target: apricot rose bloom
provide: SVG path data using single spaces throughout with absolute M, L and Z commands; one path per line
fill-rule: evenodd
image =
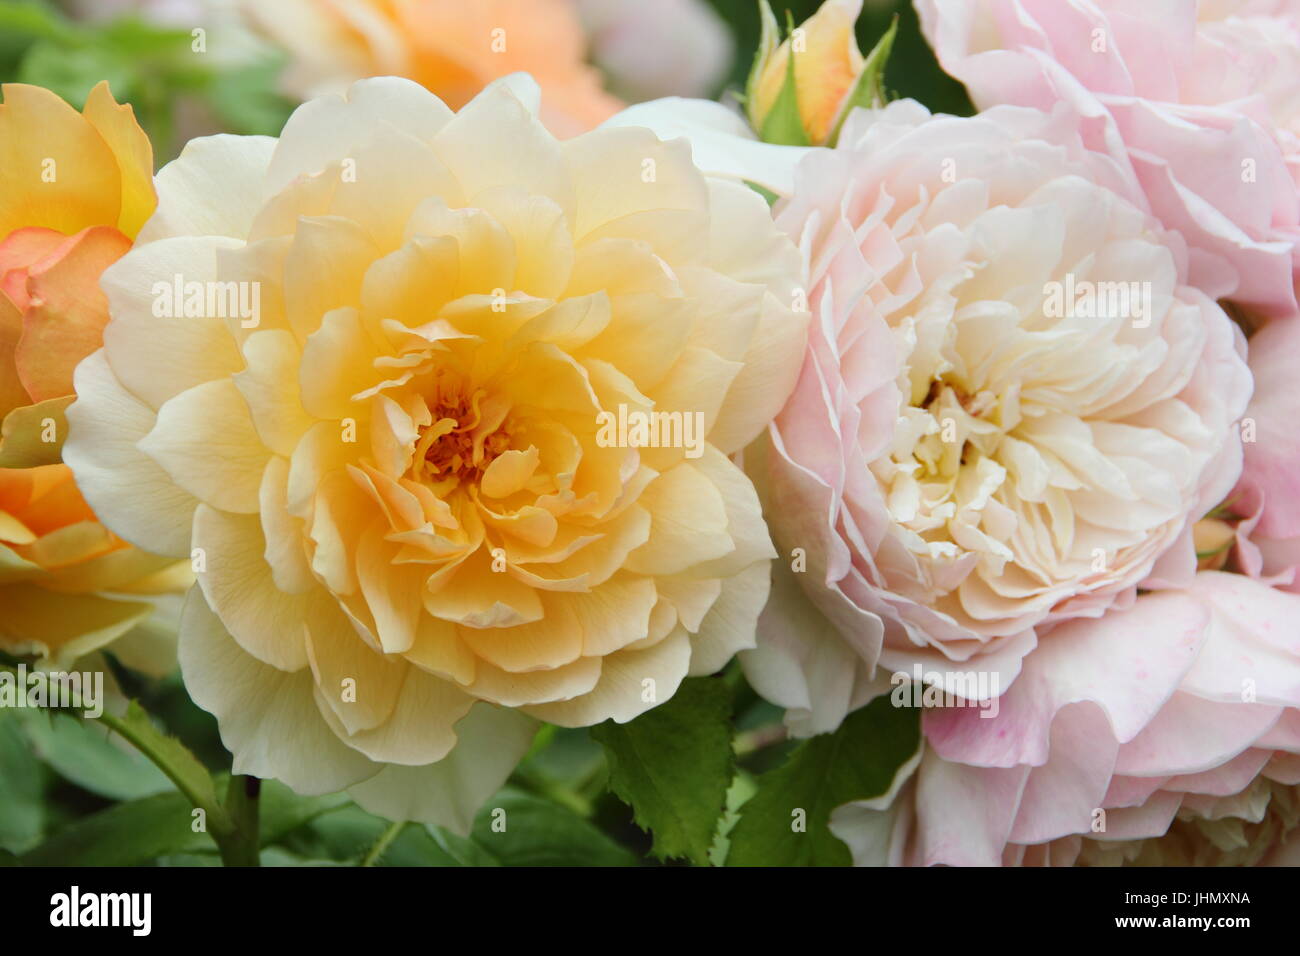
M 487 82 L 517 72 L 531 73 L 546 92 L 540 118 L 556 136 L 567 137 L 589 130 L 616 112 L 623 104 L 602 89 L 600 73 L 585 63 L 586 40 L 574 0 L 336 0 L 244 0 L 246 14 L 269 38 L 287 50 L 292 58 L 284 79 L 288 91 L 299 98 L 342 93 L 355 79 L 392 74 L 411 78 L 435 93 L 454 110 L 464 106 Z
M 76 363 L 99 347 L 109 308 L 97 285 L 102 270 L 130 248 L 133 236 L 153 210 L 152 151 L 129 106 L 119 106 L 103 82 L 91 92 L 80 114 L 49 90 L 27 85 L 4 85 L 0 117 L 0 375 L 0 643 L 10 653 L 35 654 L 59 667 L 125 634 L 153 612 L 154 604 L 138 598 L 184 587 L 186 572 L 171 559 L 141 552 L 102 527 L 82 497 L 59 453 L 66 429 L 64 410 L 72 398 Z
M 687 145 L 635 128 L 602 129 L 559 143 L 536 119 L 538 89 L 527 76 L 492 85 L 457 114 L 413 82 L 381 77 L 301 106 L 278 139 L 220 136 L 195 141 L 158 176 L 159 207 L 136 248 L 103 277 L 113 313 L 102 350 L 79 366 L 67 454 L 89 499 L 124 538 L 205 563 L 181 621 L 181 666 L 191 696 L 217 716 L 237 771 L 278 778 L 302 792 L 350 791 L 374 813 L 463 827 L 527 748 L 537 718 L 570 727 L 631 718 L 670 697 L 686 675 L 712 673 L 752 640 L 773 553 L 751 483 L 728 457 L 757 436 L 791 390 L 804 341 L 804 318 L 790 309 L 801 274 L 798 254 L 754 191 L 698 173 Z M 158 317 L 154 308 L 175 281 L 258 284 L 261 308 L 255 327 L 239 316 Z M 699 447 L 627 447 L 602 435 L 602 413 L 679 413 L 701 423 Z

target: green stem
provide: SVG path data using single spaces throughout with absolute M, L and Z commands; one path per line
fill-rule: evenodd
M 259 814 L 261 781 L 257 777 L 245 775 L 231 775 L 224 806 L 233 826 L 229 832 L 220 835 L 213 829 L 213 837 L 217 843 L 225 866 L 259 866 L 260 830 Z
M 376 842 L 366 854 L 359 866 L 372 867 L 376 865 L 393 842 L 406 826 L 406 821 L 392 823 L 380 836 Z
M 229 819 L 220 805 L 216 803 L 214 793 L 204 793 L 196 786 L 192 774 L 174 764 L 159 745 L 159 738 L 151 726 L 144 730 L 141 725 L 105 711 L 97 719 L 136 748 L 166 775 L 193 806 L 204 811 L 210 828 L 225 829 L 229 827 Z
M 757 728 L 736 734 L 734 748 L 737 757 L 743 757 L 769 746 L 784 742 L 788 737 L 788 731 L 784 725 L 778 723 Z

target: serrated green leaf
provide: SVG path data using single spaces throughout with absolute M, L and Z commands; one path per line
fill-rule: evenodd
M 895 15 L 888 30 L 884 33 L 865 59 L 862 71 L 841 109 L 828 144 L 831 148 L 837 143 L 841 127 L 854 107 L 875 108 L 883 105 L 886 99 L 884 84 L 884 74 L 898 29 L 899 16 Z
M 726 797 L 726 807 L 710 851 L 710 862 L 716 866 L 723 866 L 730 849 L 730 833 L 738 821 L 741 807 L 753 796 L 757 788 L 757 782 L 754 776 L 742 769 L 738 769 Z
M 920 743 L 919 712 L 912 708 L 895 708 L 886 694 L 847 717 L 836 732 L 810 738 L 798 747 L 784 765 L 760 776 L 756 794 L 741 807 L 740 819 L 730 834 L 729 866 L 842 866 L 851 863 L 848 848 L 829 831 L 828 824 L 832 810 L 848 802 L 875 797 L 887 792 L 899 767 L 914 755 Z M 805 826 L 801 832 L 794 824 L 801 818 Z
M 608 721 L 590 729 L 591 737 L 604 746 L 609 766 L 610 789 L 632 807 L 637 824 L 654 835 L 652 852 L 660 858 L 685 858 L 705 866 L 734 771 L 730 691 L 722 680 L 715 678 L 695 678 L 684 681 L 672 699 L 625 724 Z

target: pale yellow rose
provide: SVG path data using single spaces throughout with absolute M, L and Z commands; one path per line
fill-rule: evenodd
M 699 174 L 684 141 L 663 142 L 644 128 L 603 129 L 560 143 L 536 120 L 537 85 L 518 76 L 490 87 L 457 114 L 413 82 L 380 77 L 300 107 L 277 140 L 221 136 L 195 142 L 157 177 L 161 203 L 137 247 L 103 277 L 113 314 L 102 351 L 81 364 L 67 455 L 90 500 L 122 537 L 205 563 L 181 621 L 181 668 L 193 698 L 217 716 L 237 770 L 281 779 L 302 792 L 350 791 L 373 812 L 466 828 L 477 804 L 499 786 L 528 745 L 537 719 L 571 727 L 631 718 L 672 696 L 683 677 L 714 672 L 752 641 L 773 552 L 751 483 L 729 458 L 758 434 L 789 393 L 801 359 L 805 317 L 792 311 L 801 260 L 754 191 Z M 155 308 L 177 279 L 251 284 L 262 304 L 254 327 L 239 317 L 157 318 Z M 701 423 L 699 447 L 628 447 L 612 441 L 601 413 L 677 412 Z

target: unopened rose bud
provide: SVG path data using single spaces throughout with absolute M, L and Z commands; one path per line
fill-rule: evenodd
M 1198 562 L 1198 568 L 1202 570 L 1220 570 L 1226 563 L 1237 534 L 1232 525 L 1218 518 L 1207 517 L 1196 522 L 1193 528 L 1193 539 Z
M 817 12 L 778 45 L 778 28 L 767 0 L 759 0 L 763 34 L 747 86 L 747 108 L 751 123 L 764 141 L 793 145 L 832 145 L 845 118 L 855 106 L 873 107 L 883 104 L 882 74 L 897 27 L 894 23 L 867 57 L 862 56 L 853 31 L 863 0 L 826 0 Z

